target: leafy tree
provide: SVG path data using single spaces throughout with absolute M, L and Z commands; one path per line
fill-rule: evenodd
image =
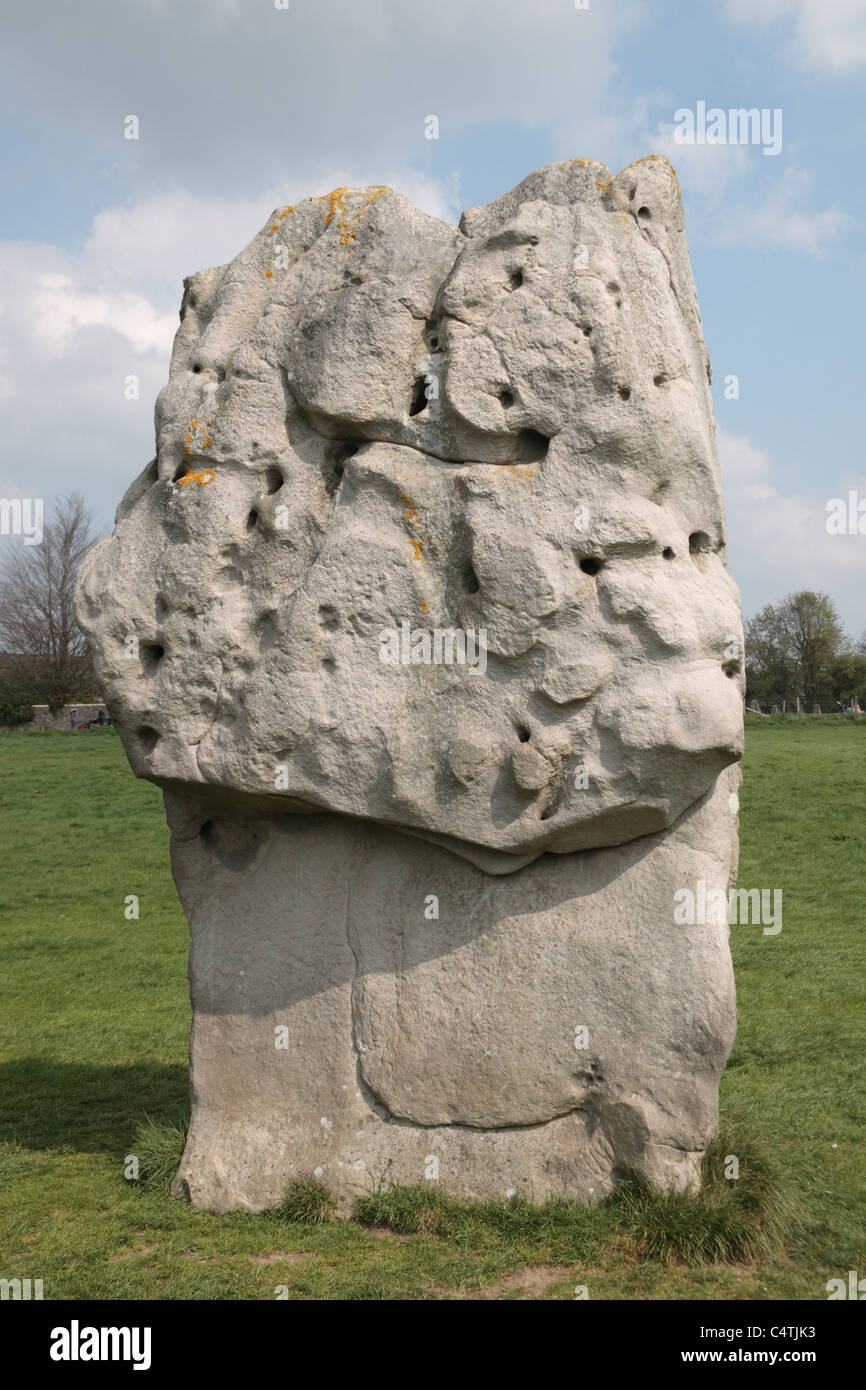
M 830 671 L 834 661 L 847 645 L 847 639 L 833 601 L 825 594 L 802 591 L 785 597 L 780 606 L 782 628 L 786 634 L 797 665 L 799 692 L 810 703 L 818 700 L 831 689 Z
M 862 707 L 866 707 L 866 656 L 853 650 L 841 654 L 834 662 L 831 669 L 834 697 L 847 706 L 855 701 Z
M 836 682 L 835 663 L 850 647 L 832 599 L 824 593 L 801 591 L 789 595 L 776 604 L 769 604 L 745 625 L 747 654 L 746 666 L 749 695 L 764 700 L 801 697 L 808 705 L 833 696 Z
M 746 648 L 746 670 L 748 697 L 764 700 L 780 699 L 796 685 L 796 666 L 792 649 L 781 619 L 778 605 L 769 604 L 744 625 Z

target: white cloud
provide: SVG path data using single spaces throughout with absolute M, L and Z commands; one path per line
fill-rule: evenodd
M 866 0 L 727 0 L 727 11 L 732 20 L 752 26 L 765 26 L 778 21 L 786 21 L 791 31 L 789 46 L 791 55 L 800 66 L 814 69 L 824 74 L 853 72 L 866 63 Z
M 647 147 L 667 157 L 676 171 L 682 187 L 716 204 L 720 203 L 732 183 L 747 176 L 756 151 L 747 146 L 738 144 L 679 144 L 674 137 L 674 125 L 673 121 L 659 123 L 654 131 L 646 130 L 642 138 Z
M 763 167 L 774 162 L 763 159 L 759 148 L 738 144 L 701 145 L 676 143 L 673 123 L 660 123 L 654 131 L 645 131 L 643 142 L 668 158 L 678 174 L 688 209 L 689 238 L 720 247 L 744 246 L 757 251 L 779 248 L 820 257 L 831 243 L 851 226 L 854 219 L 838 205 L 811 211 L 808 205 L 814 182 L 813 174 L 788 166 L 779 172 Z M 755 197 L 754 188 L 760 188 L 760 196 Z
M 750 617 L 758 608 L 795 590 L 812 589 L 828 593 L 835 601 L 852 635 L 858 636 L 866 624 L 866 536 L 836 536 L 827 533 L 827 503 L 834 497 L 846 498 L 850 488 L 866 499 L 866 472 L 858 476 L 848 472 L 828 479 L 826 492 L 787 492 L 777 477 L 771 454 L 755 446 L 748 437 L 718 430 L 718 440 L 726 504 L 730 571 L 742 590 L 744 611 Z
M 83 259 L 91 275 L 106 284 L 135 285 L 177 308 L 184 276 L 206 267 L 223 264 L 234 257 L 260 230 L 274 208 L 340 187 L 383 183 L 395 188 L 425 212 L 455 223 L 460 213 L 459 186 L 455 177 L 442 181 L 411 168 L 374 169 L 362 162 L 345 163 L 313 178 L 295 177 L 279 184 L 271 183 L 253 196 L 236 199 L 198 195 L 185 191 L 148 196 L 129 207 L 112 209 L 98 213 L 84 247 Z
M 809 211 L 806 205 L 813 181 L 813 175 L 794 169 L 786 169 L 760 202 L 730 204 L 714 218 L 710 240 L 718 246 L 745 246 L 758 251 L 777 247 L 802 252 L 817 258 L 823 255 L 829 244 L 846 231 L 853 220 L 847 212 L 835 205 L 818 211 Z
M 4 24 L 4 48 L 47 133 L 60 124 L 69 143 L 83 141 L 135 183 L 141 194 L 183 187 L 204 198 L 228 188 L 243 198 L 289 171 L 308 182 L 311 174 L 342 162 L 366 163 L 373 183 L 383 183 L 387 167 L 424 166 L 433 154 L 459 168 L 461 132 L 471 125 L 505 122 L 539 130 L 591 122 L 616 103 L 615 44 L 652 13 L 643 0 L 623 0 L 578 11 L 569 0 L 497 0 L 496 5 L 454 0 L 409 4 L 404 0 L 293 0 L 288 11 L 276 11 L 271 0 L 216 6 L 193 0 L 118 6 L 115 0 L 81 0 L 74 6 L 53 6 L 50 24 L 34 24 L 32 14 L 12 10 Z M 140 120 L 140 140 L 123 139 L 123 120 L 130 113 Z M 430 113 L 441 120 L 437 146 L 425 138 L 424 121 Z
M 185 275 L 234 257 L 257 234 L 276 205 L 345 184 L 371 183 L 370 168 L 349 162 L 310 183 L 305 180 L 263 189 L 260 195 L 235 202 L 183 193 L 146 197 L 133 206 L 100 211 L 79 254 L 50 243 L 0 242 L 0 397 L 7 496 L 37 494 L 48 499 L 75 490 L 83 492 L 103 525 L 109 524 L 118 499 L 153 454 L 153 401 L 165 382 Z M 457 188 L 453 181 L 439 182 L 423 171 L 393 169 L 388 181 L 429 213 L 455 220 Z M 139 399 L 127 400 L 123 389 L 128 375 L 139 377 Z

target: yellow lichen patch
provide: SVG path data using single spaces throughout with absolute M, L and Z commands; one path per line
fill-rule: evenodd
M 212 470 L 208 469 L 197 471 L 191 469 L 183 477 L 178 480 L 178 485 L 183 486 L 188 486 L 195 482 L 200 487 L 206 486 L 215 481 L 216 473 Z
M 418 510 L 410 497 L 398 488 L 398 493 L 406 508 L 405 515 L 410 528 L 415 534 L 407 538 L 408 542 L 412 548 L 416 560 L 423 562 L 423 557 L 424 548 L 429 539 L 424 529 Z
M 365 190 L 355 190 L 343 187 L 332 190 L 329 195 L 323 195 L 318 200 L 327 199 L 329 208 L 325 223 L 326 228 L 336 219 L 338 229 L 341 234 L 341 245 L 348 246 L 356 237 L 360 221 L 373 203 L 393 189 L 387 186 L 375 186 Z M 350 212 L 348 206 L 351 196 L 363 193 L 366 197 L 362 207 Z
M 205 422 L 201 422 L 197 417 L 193 417 L 187 429 L 184 442 L 184 454 L 186 458 L 190 458 L 194 446 L 203 451 L 209 448 L 213 441 L 213 436 L 206 431 L 213 423 L 214 415 L 210 415 Z
M 565 162 L 569 165 L 577 165 L 580 167 L 587 167 L 594 166 L 603 167 L 601 162 L 589 159 L 581 158 L 574 158 Z
M 273 272 L 271 271 L 266 271 L 265 273 L 265 277 L 268 278 L 273 278 Z
M 294 205 L 287 205 L 277 211 L 275 223 L 271 226 L 270 231 L 274 232 L 278 231 L 280 223 L 290 214 L 295 210 Z
M 528 469 L 521 469 L 517 466 L 513 464 L 504 464 L 492 468 L 491 472 L 495 476 L 505 472 L 509 474 L 518 480 L 522 477 L 533 479 L 535 475 L 533 471 Z

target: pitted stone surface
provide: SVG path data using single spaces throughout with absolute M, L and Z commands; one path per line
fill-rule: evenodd
M 321 1178 L 348 1211 L 354 1196 L 386 1182 L 436 1182 L 464 1196 L 599 1199 L 631 1171 L 662 1187 L 693 1187 L 717 1123 L 718 1083 L 736 1028 L 727 924 L 674 919 L 681 888 L 724 893 L 736 873 L 736 794 L 742 738 L 743 653 L 738 592 L 725 571 L 724 519 L 704 346 L 674 171 L 654 156 L 616 175 L 590 160 L 541 168 L 494 204 L 465 212 L 459 229 L 427 216 L 389 188 L 346 189 L 279 210 L 236 260 L 188 280 L 168 383 L 156 406 L 157 456 L 123 498 L 114 532 L 84 562 L 76 599 L 108 707 L 136 773 L 165 787 L 175 881 L 190 924 L 192 1126 L 173 1191 L 215 1211 L 276 1205 L 295 1179 Z
M 395 826 L 447 845 L 490 872 L 511 872 L 541 854 L 616 844 L 669 826 L 741 752 L 742 668 L 738 595 L 724 568 L 724 522 L 704 348 L 673 170 L 654 157 L 612 176 L 603 164 L 578 160 L 542 168 L 494 204 L 465 213 L 459 230 L 422 213 L 389 188 L 348 189 L 279 210 L 235 261 L 188 280 L 169 381 L 156 406 L 158 456 L 126 494 L 113 534 L 89 557 L 80 584 L 79 617 L 91 639 L 106 700 L 136 772 L 172 788 L 250 798 L 272 814 L 326 809 Z M 479 670 L 435 652 L 423 646 L 436 633 L 487 634 Z M 383 632 L 405 628 L 407 664 L 383 662 Z M 128 659 L 128 636 L 139 637 L 139 660 Z

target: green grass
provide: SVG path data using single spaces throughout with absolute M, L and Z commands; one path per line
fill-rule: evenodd
M 774 938 L 751 926 L 731 928 L 739 1001 L 739 1034 L 722 1086 L 723 1136 L 706 1158 L 704 1188 L 697 1198 L 665 1196 L 625 1183 L 605 1206 L 588 1210 L 565 1201 L 469 1203 L 430 1187 L 373 1192 L 359 1201 L 353 1220 L 335 1220 L 330 1196 L 315 1182 L 297 1183 L 276 1212 L 215 1217 L 167 1196 L 181 1146 L 188 1109 L 186 1051 L 190 1014 L 186 978 L 187 928 L 172 885 L 160 793 L 133 778 L 111 730 L 75 735 L 14 732 L 0 737 L 0 835 L 6 850 L 0 901 L 0 1277 L 42 1278 L 47 1298 L 272 1299 L 278 1286 L 297 1299 L 568 1298 L 583 1284 L 593 1299 L 824 1299 L 826 1279 L 866 1269 L 864 1139 L 864 850 L 866 846 L 866 720 L 747 718 L 740 885 L 784 890 L 783 930 Z M 725 1159 L 733 1153 L 741 1162 L 738 1182 L 724 1179 Z M 139 920 L 124 916 L 129 894 L 139 897 Z M 126 1179 L 131 1154 L 138 1160 L 138 1181 Z

